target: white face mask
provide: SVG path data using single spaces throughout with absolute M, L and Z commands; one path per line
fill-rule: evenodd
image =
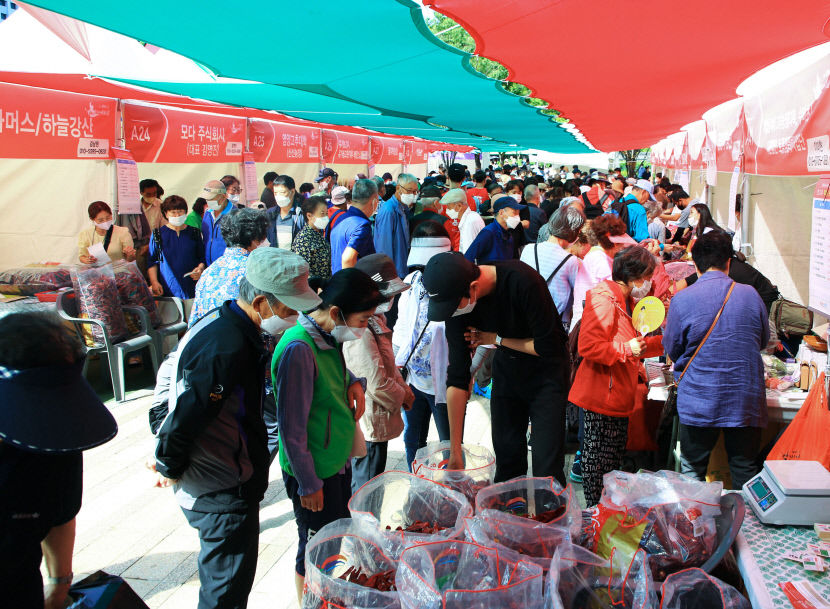
M 411 205 L 415 203 L 417 199 L 417 194 L 410 193 L 406 193 L 401 195 L 401 203 L 407 205 Z
M 378 306 L 375 311 L 375 314 L 382 314 L 387 312 L 391 309 L 392 301 L 390 300 Z
M 327 226 L 330 220 L 328 216 L 323 216 L 321 217 L 316 217 L 313 224 L 316 229 L 320 230 L 324 230 Z
M 454 209 L 448 208 L 446 208 L 446 214 L 449 218 L 454 220 L 459 218 L 459 211 Z
M 236 194 L 232 194 L 234 195 L 229 195 L 229 199 L 234 205 L 238 204 L 240 199 L 240 195 Z
M 172 225 L 178 227 L 183 226 L 187 219 L 186 215 L 182 215 L 178 216 L 168 216 L 168 222 Z
M 207 208 L 212 211 L 217 211 L 221 209 L 219 200 L 210 200 L 206 202 L 206 204 Z
M 269 308 L 272 312 L 272 316 L 263 320 L 260 314 L 260 329 L 264 332 L 272 336 L 276 336 L 296 324 L 299 317 L 297 313 L 286 318 L 282 318 L 275 314 L 272 309 L 270 303 L 268 303 Z
M 471 297 L 467 305 L 458 309 L 453 313 L 452 317 L 454 317 L 469 314 L 474 308 L 478 300 Z
M 109 230 L 109 228 L 113 225 L 113 221 L 112 220 L 108 221 L 99 223 L 95 223 L 95 225 L 98 229 L 105 230 Z
M 508 196 L 512 197 L 516 202 L 521 202 L 522 198 L 522 195 L 517 193 L 515 193 Z
M 292 202 L 292 198 L 285 196 L 279 195 L 275 197 L 277 205 L 282 208 L 290 206 Z
M 323 191 L 327 190 L 328 184 L 328 180 L 324 180 L 318 183 L 318 190 Z
M 354 340 L 357 340 L 361 338 L 366 330 L 366 327 L 351 327 L 347 325 L 338 325 L 332 330 L 331 334 L 335 341 L 342 343 Z M 344 324 L 346 323 L 341 311 L 340 316 Z
M 521 221 L 519 214 L 506 218 L 506 223 L 509 229 L 515 229 L 519 225 Z
M 690 227 L 695 228 L 698 226 L 699 222 L 699 216 L 694 216 L 696 217 L 689 216 L 688 220 Z
M 651 289 L 652 285 L 651 280 L 645 280 L 643 284 L 639 286 L 633 286 L 631 290 L 631 297 L 636 301 L 640 300 L 646 297 Z

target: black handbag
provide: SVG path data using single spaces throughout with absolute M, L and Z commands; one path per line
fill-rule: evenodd
M 719 310 L 707 332 L 703 339 L 696 349 L 677 381 L 668 387 L 668 395 L 660 415 L 658 429 L 663 429 L 664 425 L 670 425 L 677 413 L 677 391 L 679 384 L 691 366 L 693 361 L 709 337 L 715 327 L 734 288 L 735 282 L 733 281 Z

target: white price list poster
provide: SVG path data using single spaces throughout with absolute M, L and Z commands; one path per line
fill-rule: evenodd
M 830 316 L 830 176 L 820 178 L 816 185 L 812 202 L 812 223 L 810 257 L 809 290 L 809 307 L 826 316 Z
M 126 149 L 112 148 L 116 164 L 117 196 L 117 214 L 136 214 L 141 213 L 141 198 L 139 188 L 139 178 L 137 165 L 131 153 Z
M 253 152 L 245 152 L 241 154 L 243 158 L 242 168 L 246 198 L 246 202 L 258 201 L 259 199 L 255 160 Z

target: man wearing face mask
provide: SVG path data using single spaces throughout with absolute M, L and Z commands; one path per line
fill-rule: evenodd
M 447 469 L 463 468 L 462 444 L 465 411 L 470 387 L 471 349 L 495 344 L 491 406 L 494 453 L 496 457 L 496 482 L 527 474 L 527 426 L 532 423 L 531 445 L 534 476 L 553 476 L 564 486 L 564 443 L 566 394 L 569 371 L 567 335 L 544 279 L 528 265 L 516 260 L 507 260 L 476 266 L 460 253 L 449 252 L 435 255 L 424 269 L 423 284 L 430 296 L 428 320 L 445 322 L 449 353 L 447 376 L 447 396 L 451 441 L 451 453 Z
M 175 496 L 190 525 L 199 531 L 201 550 L 198 563 L 200 580 L 199 609 L 244 607 L 253 583 L 258 554 L 259 504 L 268 485 L 269 455 L 262 406 L 264 387 L 262 372 L 268 358 L 260 332 L 278 334 L 296 323 L 297 311 L 314 308 L 321 300 L 308 286 L 308 266 L 297 254 L 273 248 L 260 248 L 249 256 L 237 299 L 225 303 L 202 318 L 186 335 L 171 361 L 170 411 L 158 429 L 155 467 L 159 486 L 173 486 Z
M 520 204 L 512 197 L 503 195 L 496 200 L 493 206 L 493 210 L 495 221 L 483 228 L 464 254 L 467 259 L 478 264 L 482 264 L 502 260 L 508 260 L 514 258 L 514 244 L 510 230 L 517 228 L 521 221 L 519 212 L 527 207 Z
M 274 179 L 274 193 L 277 206 L 266 212 L 269 225 L 267 238 L 272 247 L 290 250 L 292 246 L 294 239 L 300 231 L 305 223 L 301 214 L 295 206 L 297 202 L 294 181 L 290 176 L 283 175 Z M 300 198 L 300 203 L 305 199 Z
M 623 205 L 625 205 L 627 210 L 627 232 L 638 243 L 649 238 L 647 213 L 644 206 L 647 200 L 655 201 L 652 194 L 653 186 L 648 180 L 640 179 L 636 183 L 632 190 L 631 194 L 625 196 L 622 200 Z
M 302 599 L 305 574 L 305 550 L 308 540 L 323 526 L 337 519 L 349 517 L 348 502 L 351 495 L 351 458 L 357 423 L 365 411 L 365 380 L 355 378 L 347 368 L 342 353 L 342 343 L 362 339 L 377 307 L 386 302 L 372 278 L 356 268 L 346 268 L 334 274 L 320 292 L 321 306 L 300 318 L 299 323 L 284 333 L 274 352 L 272 370 L 280 432 L 279 460 L 287 493 L 292 502 L 297 523 L 298 545 L 295 566 L 295 580 L 299 605 L 303 606 Z
M 220 180 L 226 188 L 228 199 L 233 206 L 237 208 L 247 207 L 241 200 L 241 185 L 239 181 L 235 176 L 229 175 L 225 175 Z
M 351 204 L 347 211 L 343 214 L 331 231 L 330 236 L 332 256 L 332 272 L 335 273 L 342 268 L 349 268 L 354 266 L 359 258 L 375 253 L 371 224 L 369 218 L 376 213 L 378 205 L 378 197 L 377 186 L 374 181 L 367 179 L 357 179 L 352 190 Z
M 440 188 L 431 184 L 421 188 L 419 202 L 423 209 L 418 213 L 412 216 L 410 223 L 410 232 L 413 233 L 416 227 L 421 223 L 425 221 L 433 221 L 443 225 L 450 219 L 443 213 L 442 194 Z
M 222 220 L 234 207 L 228 198 L 227 191 L 224 184 L 218 180 L 210 180 L 197 196 L 205 199 L 207 208 L 202 220 L 202 233 L 205 250 L 205 262 L 208 267 L 225 252 L 226 245 L 221 233 L 221 226 Z
M 318 176 L 315 180 L 317 188 L 319 194 L 323 194 L 328 198 L 330 198 L 332 190 L 336 184 L 337 180 L 337 174 L 332 168 L 324 168 L 319 171 Z
M 440 200 L 445 206 L 445 213 L 451 219 L 443 225 L 446 229 L 451 223 L 455 230 L 454 233 L 448 229 L 452 243 L 453 250 L 465 253 L 477 236 L 485 226 L 484 222 L 479 213 L 469 208 L 469 201 L 466 197 L 464 191 L 460 189 L 452 189 Z
M 377 252 L 383 253 L 392 258 L 399 276 L 404 277 L 407 273 L 407 261 L 410 239 L 410 208 L 414 206 L 418 196 L 419 185 L 417 180 L 412 174 L 399 174 L 396 185 L 395 194 L 384 202 L 378 210 L 375 222 L 374 237 L 374 244 Z

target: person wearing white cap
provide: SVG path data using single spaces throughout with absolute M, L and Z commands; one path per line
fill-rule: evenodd
M 654 201 L 653 192 L 653 184 L 647 180 L 641 179 L 635 183 L 630 194 L 625 195 L 620 203 L 626 207 L 627 217 L 622 219 L 626 222 L 627 233 L 638 243 L 649 238 L 647 213 L 644 206 L 646 201 L 650 200 Z
M 277 248 L 258 248 L 247 259 L 245 276 L 239 284 L 239 297 L 206 314 L 185 336 L 170 364 L 169 413 L 158 428 L 155 467 L 159 486 L 173 486 L 180 506 L 190 525 L 199 531 L 201 550 L 198 561 L 200 584 L 198 609 L 244 607 L 253 583 L 258 553 L 259 505 L 267 488 L 270 460 L 266 427 L 263 417 L 264 371 L 269 359 L 261 334 L 278 335 L 295 324 L 298 311 L 313 309 L 321 300 L 308 286 L 308 265 L 299 255 Z
M 486 226 L 483 220 L 477 212 L 470 209 L 465 191 L 461 189 L 450 189 L 441 200 L 441 204 L 445 206 L 446 214 L 457 228 L 455 232 L 455 239 L 452 244 L 454 250 L 465 253 L 478 234 Z M 453 232 L 448 231 L 452 240 L 454 236 Z
M 223 217 L 233 209 L 233 205 L 229 200 L 225 186 L 220 180 L 212 180 L 207 182 L 203 189 L 197 196 L 203 198 L 206 202 L 207 209 L 202 220 L 202 232 L 205 249 L 205 262 L 208 267 L 225 252 L 226 245 L 221 233 L 220 225 Z

